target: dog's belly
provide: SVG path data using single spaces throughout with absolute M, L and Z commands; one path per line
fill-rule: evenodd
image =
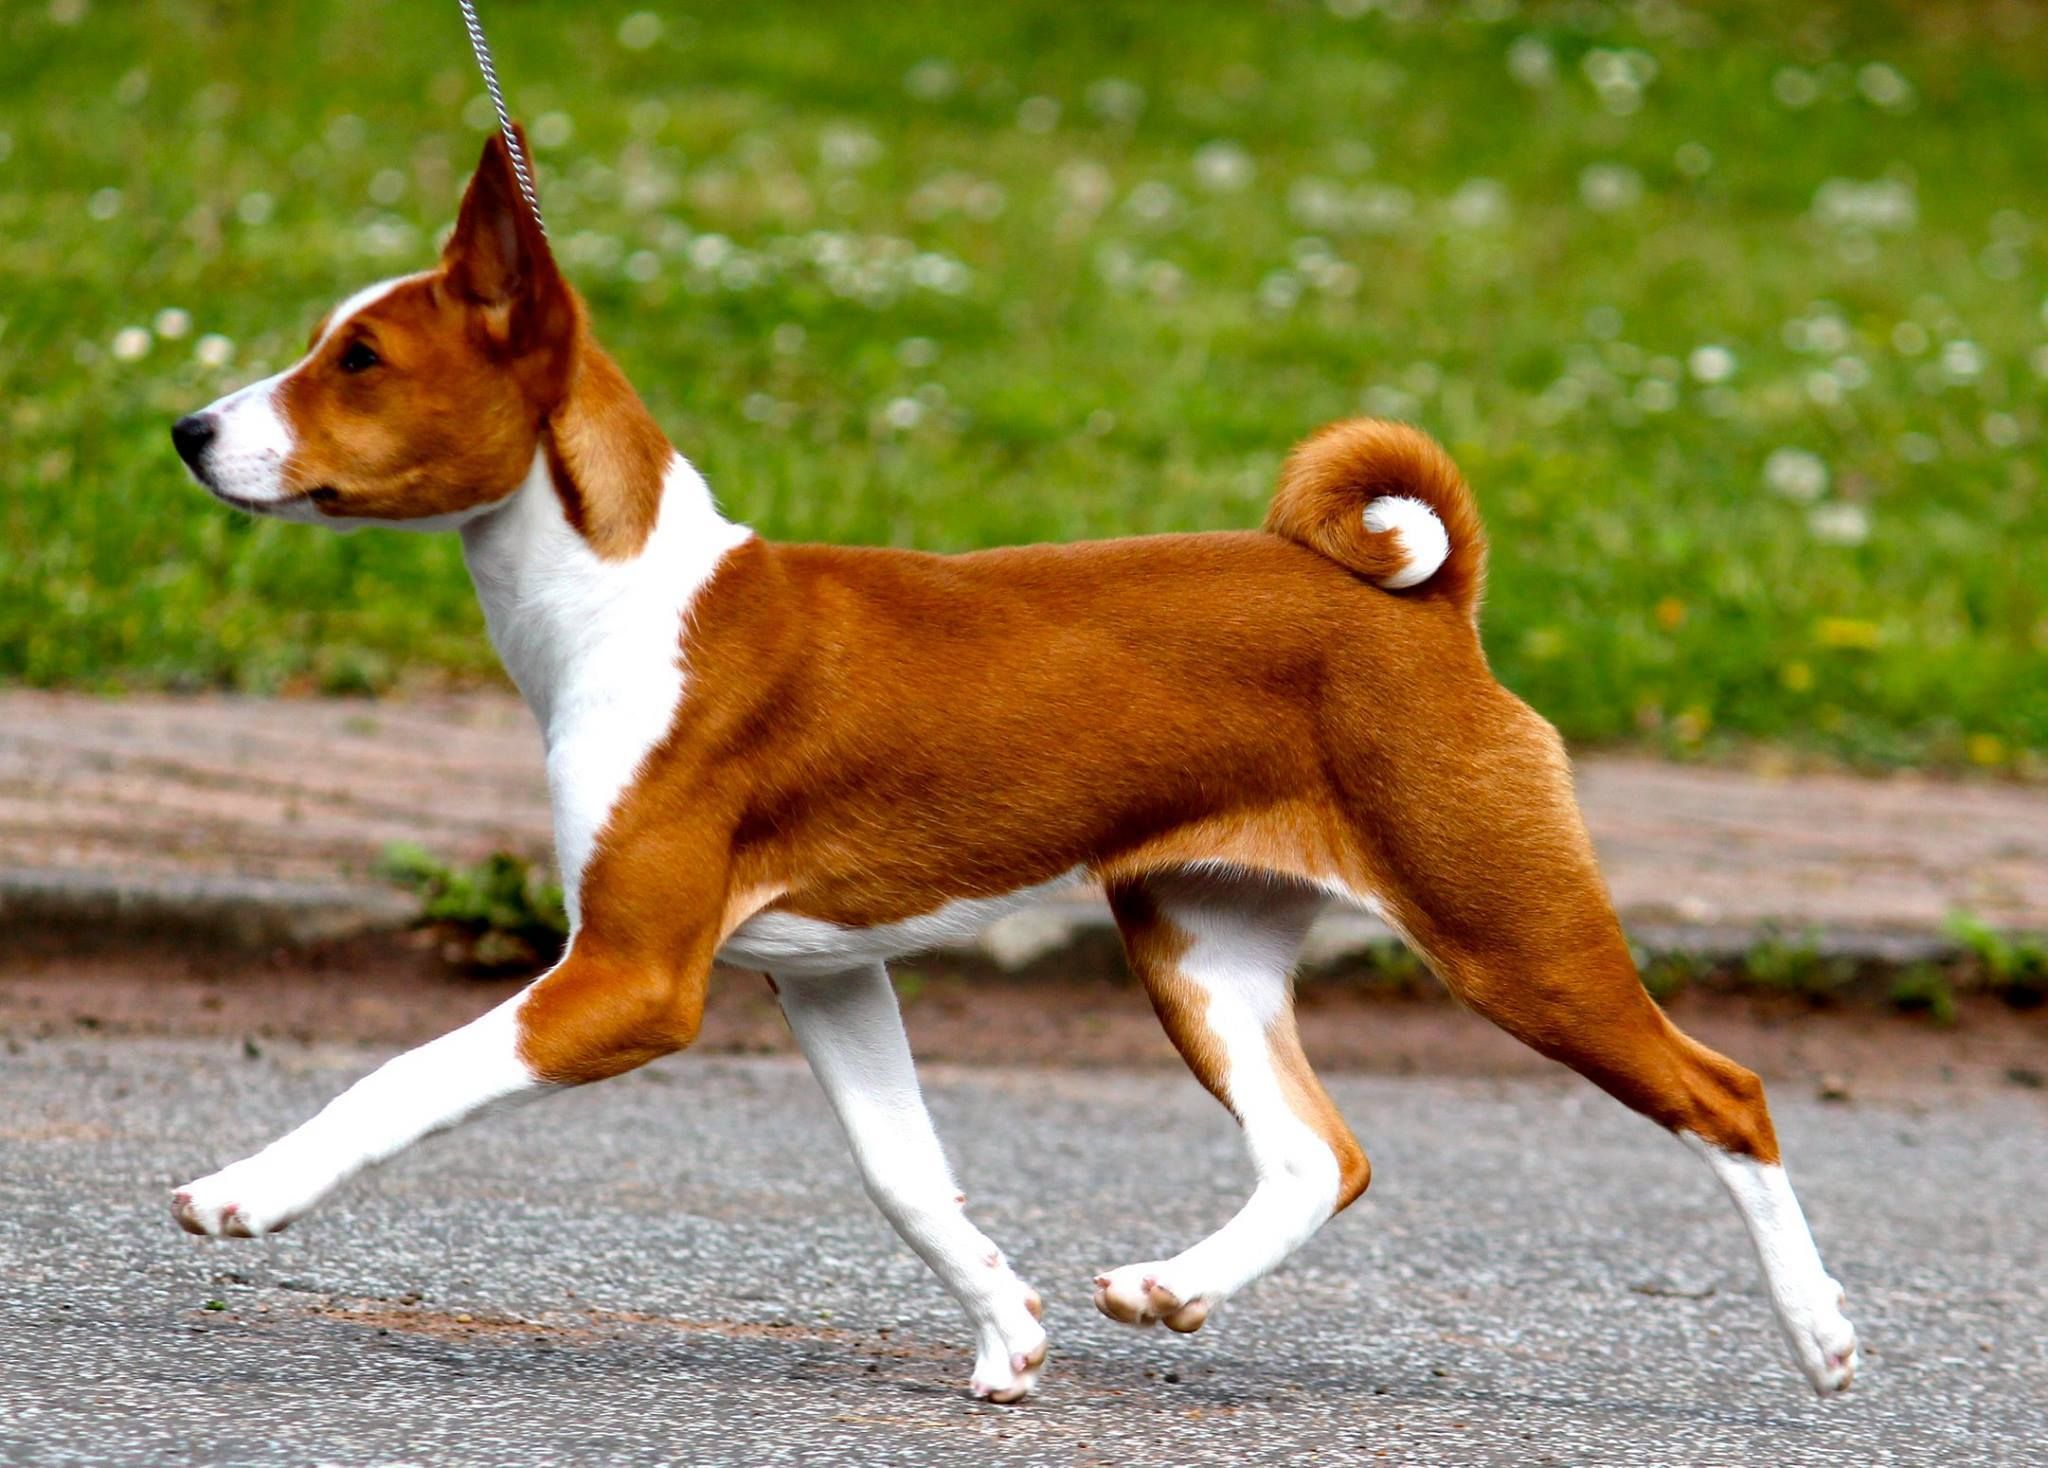
M 786 912 L 765 911 L 749 919 L 728 938 L 717 955 L 720 963 L 795 976 L 816 976 L 848 971 L 970 937 L 1005 915 L 1035 905 L 1084 879 L 1085 871 L 1077 869 L 1051 881 L 991 897 L 952 900 L 926 913 L 899 921 L 867 927 L 850 927 Z

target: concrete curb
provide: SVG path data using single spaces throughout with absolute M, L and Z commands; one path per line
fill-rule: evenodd
M 110 876 L 101 873 L 0 868 L 0 930 L 27 935 L 43 950 L 98 950 L 167 942 L 232 952 L 298 948 L 406 930 L 419 919 L 418 901 L 402 891 L 369 884 L 293 882 L 234 876 Z M 974 938 L 944 945 L 930 956 L 941 961 L 1014 972 L 1043 967 L 1075 972 L 1122 972 L 1121 947 L 1107 907 L 1099 899 L 1057 902 L 1004 918 Z M 1787 929 L 1776 936 L 1814 949 L 1819 955 L 1882 968 L 1951 958 L 1961 950 L 1946 934 L 1909 930 Z M 1773 934 L 1734 924 L 1687 924 L 1658 919 L 1631 921 L 1623 914 L 1632 941 L 1643 959 L 1680 954 L 1708 962 L 1737 960 Z M 1300 970 L 1311 977 L 1341 971 L 1396 939 L 1389 927 L 1367 914 L 1333 910 L 1318 921 L 1303 950 Z
M 235 952 L 303 947 L 408 927 L 418 916 L 418 902 L 401 892 L 359 885 L 296 883 L 244 877 L 163 875 L 125 878 L 86 872 L 0 869 L 0 931 L 25 934 L 42 949 L 101 949 L 170 942 Z
M 1658 919 L 1634 921 L 1624 912 L 1623 923 L 1640 961 L 1680 954 L 1705 963 L 1736 962 L 1771 938 L 1811 949 L 1818 957 L 1846 959 L 1858 966 L 1889 968 L 1954 958 L 1963 951 L 1958 943 L 1943 933 L 1900 929 L 1800 928 L 1761 929 L 1732 924 L 1687 924 Z M 1120 969 L 1120 946 L 1110 914 L 1100 903 L 1073 903 L 1019 913 L 1000 920 L 975 939 L 941 948 L 939 956 L 1015 971 L 1046 963 L 1074 967 L 1100 961 L 1103 952 Z M 1333 911 L 1321 916 L 1303 947 L 1299 971 L 1312 977 L 1345 970 L 1398 938 L 1386 924 L 1366 913 Z

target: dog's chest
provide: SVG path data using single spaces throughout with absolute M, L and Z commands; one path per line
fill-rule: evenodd
M 538 720 L 543 733 L 558 861 L 572 925 L 581 920 L 583 871 L 609 817 L 674 723 L 686 686 L 685 626 L 689 605 L 729 551 L 752 533 L 717 516 L 701 478 L 678 456 L 666 481 L 659 519 L 639 555 L 617 560 L 601 559 L 566 522 L 542 459 L 503 509 L 465 529 L 465 552 L 495 648 Z

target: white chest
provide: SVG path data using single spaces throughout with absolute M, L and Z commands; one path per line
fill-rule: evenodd
M 687 682 L 686 618 L 691 603 L 727 553 L 752 533 L 719 517 L 700 475 L 678 455 L 666 477 L 658 521 L 638 555 L 621 561 L 599 558 L 567 522 L 539 455 L 527 480 L 497 511 L 464 528 L 465 553 L 495 647 L 540 724 L 543 733 L 558 860 L 572 926 L 580 920 L 583 872 L 605 823 L 651 751 L 671 728 Z

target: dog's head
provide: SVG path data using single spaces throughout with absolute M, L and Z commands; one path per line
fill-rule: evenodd
M 458 524 L 510 495 L 534 465 L 549 416 L 567 394 L 582 331 L 582 306 L 561 274 L 523 198 L 504 141 L 494 134 L 466 191 L 455 230 L 436 269 L 371 286 L 338 305 L 315 327 L 305 357 L 288 369 L 179 420 L 171 430 L 177 451 L 197 481 L 223 501 L 249 512 L 315 523 L 379 523 L 426 529 Z

